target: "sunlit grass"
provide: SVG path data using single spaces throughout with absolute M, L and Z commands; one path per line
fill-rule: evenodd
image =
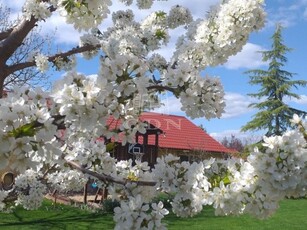
M 234 216 L 229 216 L 225 217 L 215 216 L 213 208 L 209 207 L 205 207 L 201 214 L 196 216 L 191 219 L 181 219 L 172 215 L 167 217 L 168 229 L 171 230 L 179 229 L 182 230 L 307 230 L 307 199 L 300 199 L 298 200 L 288 200 L 282 201 L 278 210 L 273 216 L 268 219 L 262 220 L 257 219 L 253 217 L 246 215 L 236 217 Z
M 246 215 L 238 217 L 215 217 L 213 208 L 207 207 L 200 214 L 195 217 L 187 219 L 179 218 L 172 214 L 167 216 L 164 222 L 167 223 L 169 230 L 238 230 L 303 230 L 307 229 L 307 199 L 300 199 L 298 200 L 286 200 L 281 202 L 279 211 L 270 218 L 266 220 L 260 220 Z M 27 211 L 21 208 L 17 208 L 12 214 L 0 213 L 0 229 L 17 230 L 35 230 L 40 229 L 44 230 L 51 229 L 63 229 L 67 230 L 88 229 L 95 230 L 97 229 L 110 230 L 114 228 L 113 218 L 111 214 L 94 213 L 87 210 L 81 210 L 74 207 L 62 205 L 52 205 L 50 201 L 45 201 L 43 206 L 39 210 L 33 211 Z
M 44 201 L 43 205 L 40 209 L 32 211 L 28 211 L 23 209 L 19 207 L 12 213 L 7 214 L 5 213 L 0 213 L 0 229 L 7 230 L 43 230 L 52 229 L 56 230 L 61 229 L 70 230 L 93 229 L 91 230 L 100 229 L 114 229 L 113 216 L 114 215 L 110 214 L 94 213 L 89 210 L 74 207 L 60 204 L 53 205 L 51 201 Z

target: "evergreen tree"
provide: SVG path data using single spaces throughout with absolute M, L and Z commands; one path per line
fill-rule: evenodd
M 294 74 L 282 69 L 287 62 L 285 54 L 292 50 L 283 44 L 282 33 L 282 27 L 277 24 L 276 30 L 272 37 L 273 42 L 271 50 L 262 52 L 262 60 L 269 63 L 268 70 L 263 70 L 257 69 L 248 71 L 245 73 L 250 74 L 250 85 L 260 85 L 261 87 L 258 93 L 248 94 L 262 101 L 258 103 L 253 103 L 248 106 L 258 109 L 260 111 L 255 114 L 252 120 L 242 127 L 242 131 L 267 129 L 266 136 L 281 135 L 290 125 L 289 119 L 292 118 L 293 114 L 298 114 L 299 116 L 306 115 L 307 112 L 296 109 L 291 107 L 284 102 L 287 97 L 300 98 L 298 94 L 291 92 L 291 87 L 306 86 L 307 81 L 301 80 L 291 80 Z

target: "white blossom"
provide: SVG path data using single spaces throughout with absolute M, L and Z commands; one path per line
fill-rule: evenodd
M 189 9 L 186 8 L 178 5 L 177 5 L 173 7 L 172 8 L 168 16 L 168 26 L 171 28 L 175 28 L 181 25 L 186 25 L 193 21 L 192 15 Z
M 153 0 L 136 0 L 137 2 L 137 6 L 141 9 L 147 9 L 151 8 L 152 4 L 153 4 Z
M 21 205 L 26 209 L 31 210 L 36 209 L 40 206 L 44 196 L 44 194 L 46 190 L 46 186 L 39 181 L 38 178 L 39 175 L 34 171 L 32 170 L 27 170 L 22 174 L 17 176 L 15 180 L 15 186 L 20 189 L 18 193 L 18 198 L 16 202 L 15 201 L 16 205 Z
M 9 195 L 9 191 L 0 190 L 0 211 L 3 211 L 4 210 L 6 205 L 5 204 L 4 202 L 3 202 L 5 198 Z
M 23 16 L 24 16 L 26 20 L 30 20 L 32 16 L 33 17 L 39 20 L 43 20 L 51 16 L 51 11 L 50 11 L 48 2 L 42 1 L 37 2 L 36 0 L 27 0 L 24 5 L 23 8 L 24 12 Z
M 48 66 L 49 60 L 48 62 L 48 57 L 41 54 L 37 54 L 39 55 L 36 55 L 34 59 L 35 59 L 35 63 L 37 67 L 41 72 L 45 72 L 47 71 L 49 67 Z

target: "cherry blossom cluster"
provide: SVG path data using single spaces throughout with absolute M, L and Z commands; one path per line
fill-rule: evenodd
M 48 1 L 27 0 L 24 5 L 23 8 L 24 13 L 23 15 L 26 20 L 30 20 L 33 17 L 39 20 L 43 20 L 51 16 L 51 13 L 49 9 L 50 5 L 48 2 Z
M 136 80 L 124 80 L 119 84 L 115 83 L 121 80 L 115 78 L 121 74 L 124 79 L 129 67 L 136 73 L 144 74 L 142 66 L 137 69 L 134 65 L 128 66 L 125 72 L 118 67 L 123 67 L 125 63 L 118 65 L 112 62 L 104 69 L 107 70 L 97 77 L 96 81 L 85 77 L 84 75 L 72 72 L 58 82 L 53 91 L 52 96 L 54 100 L 54 108 L 58 113 L 64 117 L 64 121 L 66 125 L 66 131 L 65 135 L 71 145 L 77 141 L 79 144 L 81 135 L 87 140 L 103 136 L 109 139 L 112 137 L 118 141 L 120 137 L 122 142 L 132 141 L 137 131 L 144 133 L 146 124 L 140 121 L 138 116 L 142 107 L 136 108 L 133 97 L 137 92 L 138 88 L 142 87 L 142 84 L 136 84 L 141 77 Z M 114 119 L 114 128 L 109 128 L 107 124 L 108 119 Z M 130 63 L 138 61 L 136 59 L 130 59 Z M 125 56 L 121 59 L 125 62 Z M 120 124 L 118 120 L 121 120 Z
M 48 57 L 42 54 L 36 54 L 38 55 L 34 57 L 35 62 L 38 69 L 42 72 L 46 72 L 49 68 L 49 64 Z
M 57 8 L 61 15 L 66 18 L 66 22 L 73 25 L 76 29 L 81 30 L 89 30 L 96 27 L 101 24 L 102 21 L 108 16 L 109 12 L 109 6 L 113 3 L 109 0 L 83 0 L 79 1 L 71 0 L 52 0 L 53 6 Z
M 168 21 L 168 26 L 171 28 L 176 28 L 179 26 L 183 25 L 187 25 L 191 22 L 193 21 L 192 15 L 189 9 L 183 7 L 179 5 L 173 7 L 172 8 L 169 14 Z
M 264 137 L 265 152 L 261 152 L 257 149 L 248 157 L 247 161 L 238 160 L 218 161 L 216 165 L 213 164 L 209 171 L 208 177 L 213 187 L 214 206 L 218 215 L 225 215 L 247 213 L 263 218 L 268 217 L 277 210 L 279 201 L 287 197 L 302 197 L 306 196 L 306 166 L 307 160 L 306 139 L 306 129 L 297 128 L 296 130 L 286 132 L 283 136 L 269 137 L 271 138 Z M 300 120 L 300 124 L 306 123 Z
M 35 168 L 39 169 L 43 166 L 41 162 L 49 163 L 55 161 L 60 155 L 61 151 L 59 148 L 60 145 L 56 138 L 57 134 L 57 126 L 53 124 L 53 119 L 48 108 L 48 94 L 40 89 L 31 90 L 24 88 L 19 88 L 15 87 L 14 93 L 9 93 L 8 97 L 4 99 L 0 99 L 0 105 L 1 109 L 0 118 L 0 126 L 2 131 L 0 135 L 1 152 L 0 157 L 0 166 L 5 167 L 9 164 L 12 169 L 22 172 L 29 168 Z
M 114 229 L 119 230 L 126 229 L 124 230 L 137 229 L 155 229 L 164 230 L 166 229 L 165 224 L 161 223 L 162 218 L 169 213 L 163 206 L 163 202 L 149 204 L 144 204 L 140 196 L 136 196 L 135 198 L 133 197 L 130 198 L 129 201 L 121 201 L 120 206 L 114 209 L 115 214 L 114 215 L 114 221 L 117 223 Z
M 137 4 L 137 6 L 141 9 L 150 9 L 153 3 L 153 0 L 136 0 Z
M 210 14 L 209 17 L 203 20 L 197 20 L 191 24 L 188 28 L 187 34 L 179 39 L 177 43 L 177 49 L 173 60 L 191 60 L 193 64 L 196 68 L 203 69 L 209 66 L 214 66 L 226 62 L 228 57 L 235 54 L 242 49 L 243 45 L 246 44 L 249 34 L 253 31 L 258 30 L 263 27 L 264 23 L 265 14 L 261 7 L 263 0 L 244 1 L 238 0 L 228 0 L 221 4 L 219 8 Z
M 164 208 L 162 202 L 156 203 L 152 203 L 152 199 L 158 195 L 159 190 L 157 187 L 149 186 L 138 186 L 137 181 L 146 181 L 153 182 L 153 173 L 151 172 L 147 162 L 136 161 L 134 166 L 132 166 L 132 160 L 127 161 L 121 161 L 116 164 L 116 170 L 111 174 L 114 178 L 121 179 L 129 179 L 131 182 L 124 185 L 114 184 L 107 186 L 109 192 L 112 199 L 118 200 L 120 202 L 120 206 L 114 209 L 114 220 L 116 223 L 115 229 L 166 229 L 164 225 L 161 221 L 165 215 L 166 215 L 170 212 Z
M 76 64 L 76 57 L 74 56 L 69 56 L 71 57 L 62 58 L 64 57 L 59 57 L 55 58 L 55 61 L 54 59 L 53 64 L 56 68 L 56 69 L 62 71 L 60 70 L 69 71 L 75 68 Z
M 7 198 L 9 194 L 9 191 L 0 190 L 0 211 L 1 211 L 5 210 L 6 206 L 5 208 L 6 205 L 4 201 L 6 197 Z
M 55 191 L 59 192 L 78 191 L 82 190 L 83 187 L 79 185 L 86 184 L 87 180 L 86 176 L 82 173 L 75 170 L 70 170 L 66 168 L 63 169 L 49 174 L 48 173 L 47 178 L 46 178 L 48 182 L 50 187 Z
M 80 46 L 83 46 L 88 44 L 91 45 L 95 46 L 99 44 L 101 44 L 100 43 L 99 39 L 95 36 L 90 34 L 84 34 L 84 35 L 80 37 Z M 82 57 L 84 57 L 86 59 L 90 59 L 97 55 L 98 51 L 97 49 L 92 49 L 94 50 L 84 52 L 82 53 Z
M 212 166 L 206 162 L 202 162 L 198 163 L 194 162 L 192 164 L 188 162 L 179 162 L 179 158 L 172 155 L 168 155 L 158 160 L 153 171 L 155 181 L 157 181 L 156 189 L 168 193 L 175 194 L 174 198 L 172 202 L 172 209 L 175 214 L 182 217 L 188 217 L 192 216 L 201 211 L 204 205 L 211 204 L 213 200 L 210 197 L 209 188 L 210 190 L 211 186 L 205 175 L 205 170 Z
M 22 174 L 18 175 L 15 180 L 15 188 L 18 194 L 18 199 L 15 201 L 16 205 L 20 205 L 29 210 L 38 209 L 36 208 L 40 207 L 46 192 L 46 185 L 42 183 L 39 179 L 39 175 L 36 171 L 29 169 L 31 170 L 27 170 Z

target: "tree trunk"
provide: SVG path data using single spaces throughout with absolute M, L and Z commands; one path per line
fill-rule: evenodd
M 276 117 L 276 122 L 275 126 L 276 124 L 275 131 L 275 135 L 281 135 L 280 128 L 280 122 L 278 114 Z
M 7 78 L 5 71 L 5 67 L 1 66 L 0 67 L 0 97 L 1 99 L 4 95 L 3 96 L 4 90 L 4 83 L 6 76 Z
M 88 186 L 88 181 L 87 181 L 84 186 L 83 201 L 84 204 L 87 204 L 87 200 Z

